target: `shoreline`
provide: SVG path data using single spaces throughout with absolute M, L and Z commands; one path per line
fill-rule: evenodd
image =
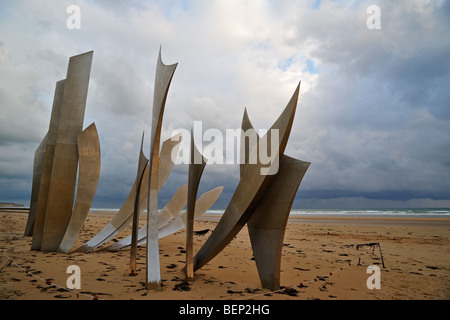
M 352 216 L 324 215 L 310 215 L 306 216 L 289 216 L 288 224 L 298 223 L 311 224 L 309 223 L 320 224 L 332 224 L 330 225 L 339 224 L 366 225 L 376 224 L 391 225 L 424 226 L 425 225 L 450 228 L 450 218 L 434 217 L 422 217 L 400 216 L 391 217 L 385 216 L 370 217 L 366 216 Z M 221 216 L 204 214 L 199 218 L 208 221 L 219 221 Z

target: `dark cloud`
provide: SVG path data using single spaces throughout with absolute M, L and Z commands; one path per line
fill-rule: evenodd
M 294 206 L 354 206 L 449 205 L 450 157 L 449 68 L 450 42 L 448 38 L 449 2 L 405 1 L 376 1 L 381 10 L 381 30 L 370 30 L 366 28 L 367 6 L 373 3 L 322 1 L 308 4 L 296 1 L 243 3 L 230 1 L 207 2 L 201 5 L 188 1 L 126 1 L 78 1 L 81 11 L 81 30 L 68 30 L 65 25 L 69 0 L 55 3 L 44 1 L 1 1 L 0 14 L 0 201 L 19 200 L 26 204 L 29 199 L 34 151 L 47 131 L 55 83 L 64 77 L 69 57 L 93 49 L 94 54 L 84 127 L 95 121 L 99 132 L 102 154 L 101 174 L 94 207 L 118 207 L 123 203 L 133 185 L 142 131 L 146 132 L 144 150 L 148 152 L 156 59 L 161 45 L 164 63 L 179 63 L 168 96 L 163 126 L 163 139 L 168 138 L 174 129 L 190 129 L 194 121 L 202 120 L 203 130 L 215 127 L 224 133 L 227 128 L 239 128 L 245 107 L 256 129 L 269 128 L 289 100 L 298 82 L 302 81 L 298 108 L 286 153 L 312 163 L 303 181 Z M 215 207 L 225 207 L 239 182 L 238 165 L 207 165 L 200 186 L 201 193 L 222 184 L 225 188 Z M 162 205 L 168 201 L 176 189 L 187 182 L 187 165 L 175 166 L 160 196 Z

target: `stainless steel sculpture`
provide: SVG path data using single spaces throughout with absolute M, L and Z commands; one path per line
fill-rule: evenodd
M 40 182 L 32 182 L 39 189 L 33 193 L 30 207 L 34 206 L 30 212 L 26 230 L 26 234 L 33 234 L 31 250 L 56 251 L 61 243 L 72 215 L 77 176 L 78 160 L 78 149 L 77 140 L 82 131 L 93 51 L 70 57 L 68 66 L 66 79 L 57 82 L 53 104 L 52 111 L 45 149 L 41 164 Z M 34 231 L 30 231 L 32 225 Z
M 253 147 L 259 143 L 259 137 L 249 119 L 248 114 L 246 109 L 244 109 L 244 114 L 241 126 L 242 132 L 241 130 L 240 149 L 241 154 L 240 165 L 240 176 L 241 178 L 244 171 L 246 165 L 249 164 L 250 152 Z M 254 141 L 251 140 L 253 137 Z
M 84 252 L 89 252 L 98 247 L 115 236 L 122 231 L 131 223 L 134 205 L 134 197 L 136 193 L 137 181 L 135 181 L 126 200 L 117 213 L 105 227 L 90 240 L 77 249 L 77 251 Z M 146 199 L 147 195 L 141 193 L 140 198 L 141 203 Z M 144 178 L 148 176 L 148 165 L 144 172 Z M 145 179 L 143 179 L 143 180 L 145 184 Z
M 110 240 L 125 229 L 133 221 L 133 215 L 136 199 L 136 191 L 139 179 L 137 177 L 131 189 L 128 196 L 118 212 L 105 227 L 90 240 L 77 249 L 77 251 L 84 252 L 89 252 L 100 246 L 104 243 Z M 179 139 L 180 135 L 177 135 L 166 140 L 163 144 L 160 157 L 167 160 L 162 161 L 159 170 L 158 191 L 162 188 L 168 177 L 173 166 L 170 156 L 172 152 L 176 153 L 178 149 L 180 141 Z M 143 204 L 147 202 L 148 193 L 149 171 L 149 166 L 146 164 L 142 177 L 142 184 L 140 190 L 139 206 L 141 209 Z
M 207 211 L 216 201 L 220 195 L 223 190 L 223 185 L 206 192 L 200 196 L 197 200 L 195 204 L 194 220 Z M 187 211 L 183 211 L 178 217 L 165 226 L 159 230 L 159 239 L 174 233 L 186 227 L 186 221 Z
M 188 185 L 184 185 L 178 189 L 176 194 L 171 199 L 167 205 L 158 213 L 159 233 L 159 239 L 161 239 L 176 232 L 181 230 L 186 227 L 186 220 L 187 210 L 181 212 L 187 201 L 187 195 Z M 199 197 L 196 202 L 195 207 L 194 220 L 204 213 L 213 205 L 220 195 L 223 189 L 223 185 L 206 192 Z M 131 235 L 130 235 L 107 247 L 103 250 L 110 251 L 117 251 L 129 247 L 131 244 Z M 146 225 L 138 230 L 138 245 L 142 244 L 146 242 Z
M 193 280 L 194 272 L 206 264 L 224 249 L 242 228 L 247 224 L 252 248 L 261 282 L 264 288 L 275 290 L 279 288 L 281 259 L 285 229 L 295 195 L 310 163 L 292 158 L 284 154 L 296 110 L 300 87 L 300 82 L 286 107 L 267 134 L 261 137 L 257 136 L 245 109 L 242 123 L 241 148 L 244 162 L 240 166 L 241 179 L 223 215 L 213 232 L 194 257 L 193 250 L 193 228 L 194 220 L 212 206 L 222 192 L 223 186 L 204 193 L 197 199 L 198 186 L 207 161 L 196 148 L 192 133 L 188 184 L 180 187 L 162 210 L 158 210 L 158 194 L 168 177 L 173 166 L 172 155 L 178 152 L 180 135 L 168 139 L 160 146 L 162 123 L 167 95 L 177 64 L 166 65 L 162 62 L 160 49 L 156 69 L 153 102 L 149 159 L 143 153 L 144 134 L 141 141 L 136 178 L 129 194 L 119 211 L 100 232 L 77 250 L 88 252 L 110 240 L 132 223 L 132 231 L 130 235 L 106 248 L 110 252 L 131 246 L 129 275 L 136 275 L 136 258 L 138 245 L 146 241 L 146 285 L 148 289 L 160 290 L 159 239 L 182 229 L 186 228 L 186 281 Z M 33 235 L 31 250 L 69 252 L 89 212 L 97 187 L 100 170 L 100 147 L 95 123 L 82 131 L 93 52 L 88 52 L 70 58 L 66 79 L 57 82 L 48 133 L 35 151 L 30 211 L 24 235 Z M 260 142 L 273 143 L 267 146 L 275 161 L 267 168 L 259 152 Z M 139 228 L 139 219 L 144 203 L 147 203 L 147 220 L 145 226 Z M 75 202 L 73 206 L 78 171 L 78 183 Z M 248 132 L 253 139 L 245 140 Z M 187 202 L 187 210 L 182 211 Z
M 134 273 L 132 265 L 135 258 L 135 251 L 136 245 L 139 235 L 139 230 L 137 230 L 137 219 L 139 215 L 139 211 L 140 203 L 147 198 L 147 216 L 146 235 L 147 245 L 146 249 L 147 263 L 146 281 L 148 289 L 160 290 L 159 249 L 159 236 L 158 231 L 159 227 L 158 210 L 158 193 L 169 173 L 173 162 L 167 160 L 172 154 L 165 152 L 164 143 L 161 153 L 163 159 L 160 158 L 160 140 L 165 103 L 167 96 L 171 80 L 175 71 L 177 64 L 170 65 L 166 65 L 162 63 L 160 50 L 156 70 L 151 134 L 150 143 L 150 157 L 142 175 L 140 172 L 142 163 L 147 161 L 142 160 L 138 167 L 138 173 L 133 187 L 126 201 L 118 213 L 105 228 L 101 231 L 92 239 L 77 250 L 81 251 L 88 252 L 109 240 L 121 231 L 134 219 L 132 236 L 133 252 L 130 259 L 131 267 L 131 273 Z M 161 177 L 161 172 L 166 174 Z M 169 167 L 166 163 L 170 163 Z
M 279 170 L 256 208 L 247 223 L 250 238 L 254 256 L 261 282 L 263 287 L 272 290 L 278 290 L 280 287 L 280 269 L 284 235 L 291 207 L 296 193 L 302 179 L 310 163 L 299 160 L 283 155 L 280 161 L 280 165 Z
M 47 145 L 48 133 L 47 133 L 36 150 L 35 153 L 33 166 L 33 170 L 32 189 L 30 203 L 30 208 L 24 235 L 27 236 L 31 236 L 33 232 L 34 223 L 38 201 L 38 198 L 41 181 L 43 165 L 44 161 L 46 146 Z
M 194 271 L 199 269 L 207 263 L 226 247 L 247 222 L 270 183 L 273 177 L 272 175 L 261 175 L 261 162 L 254 164 L 247 164 L 243 171 L 241 179 L 222 217 L 214 230 L 210 236 L 194 257 Z M 278 156 L 282 155 L 285 149 L 294 117 L 297 103 L 300 85 L 299 84 L 287 106 L 270 130 L 266 134 L 269 138 L 273 130 L 278 130 L 278 143 L 279 149 L 277 150 Z M 255 156 L 256 148 L 251 148 L 250 157 Z
M 143 149 L 144 133 L 143 133 L 141 142 L 139 159 L 138 162 L 137 177 L 136 175 L 137 186 L 135 194 L 134 207 L 132 229 L 132 239 L 130 253 L 130 264 L 129 275 L 136 275 L 136 266 L 137 244 L 138 230 L 139 226 L 140 204 L 139 198 L 141 191 L 141 186 L 145 168 L 148 164 L 148 160 L 143 153 Z
M 158 228 L 165 226 L 171 220 L 176 217 L 179 211 L 186 205 L 187 197 L 187 184 L 178 188 L 176 192 L 163 209 L 159 211 L 158 216 Z M 116 251 L 129 246 L 132 244 L 132 234 L 122 239 L 103 249 L 109 251 Z M 139 244 L 146 240 L 146 236 L 147 226 L 145 225 L 139 229 L 137 233 L 137 244 Z
M 77 153 L 77 138 L 82 130 L 93 52 L 93 51 L 76 56 L 71 57 L 69 63 L 64 91 L 54 154 L 47 204 L 47 209 L 45 213 L 45 220 L 42 237 L 41 250 L 46 251 L 56 251 L 63 237 L 72 213 L 77 173 L 78 160 Z
M 33 235 L 31 247 L 32 250 L 40 250 L 45 220 L 45 214 L 47 209 L 48 195 L 53 164 L 54 152 L 58 130 L 65 84 L 66 80 L 57 81 L 56 85 L 52 109 L 46 145 L 42 168 L 41 177 L 37 199 L 36 210 L 33 217 L 33 211 L 30 211 L 29 220 L 28 224 L 33 224 L 33 230 L 32 235 Z
M 158 216 L 157 218 L 158 208 L 158 175 L 160 139 L 164 110 L 169 87 L 176 68 L 178 64 L 166 65 L 162 63 L 161 56 L 161 51 L 160 49 L 156 70 L 153 103 L 152 122 L 150 146 L 149 169 L 150 170 L 148 198 L 147 225 L 146 268 L 146 281 L 148 289 L 161 290 L 161 285 L 159 255 Z
M 77 139 L 79 164 L 78 184 L 73 212 L 63 238 L 59 246 L 58 251 L 68 253 L 72 247 L 82 227 L 91 207 L 97 188 L 100 172 L 100 147 L 98 135 L 94 122 L 80 134 Z
M 279 170 L 256 208 L 247 223 L 252 248 L 260 279 L 263 287 L 272 290 L 277 290 L 280 286 L 280 271 L 284 234 L 290 211 L 295 195 L 303 177 L 310 163 L 299 160 L 283 155 L 280 162 Z M 242 132 L 250 132 L 249 136 L 256 137 L 255 141 L 247 141 L 241 138 L 241 150 L 246 156 L 240 167 L 241 176 L 244 169 L 249 162 L 248 154 L 253 145 L 258 143 L 259 138 L 250 121 L 246 110 L 244 110 L 244 115 L 242 123 Z
M 188 195 L 187 206 L 186 229 L 186 267 L 185 269 L 186 281 L 190 281 L 194 279 L 193 258 L 193 230 L 195 209 L 198 187 L 207 160 L 203 157 L 196 147 L 194 141 L 193 131 L 191 129 L 191 140 L 190 159 L 188 181 Z
M 259 160 L 253 165 L 250 160 L 258 157 L 255 153 L 261 139 L 256 133 L 245 109 L 242 123 L 241 150 L 244 154 L 243 162 L 240 166 L 241 180 L 225 212 L 214 231 L 195 257 L 195 270 L 207 263 L 221 251 L 241 229 L 243 225 L 247 224 L 252 247 L 260 279 L 263 287 L 272 290 L 280 289 L 280 269 L 284 235 L 287 222 L 293 201 L 298 188 L 310 163 L 294 159 L 283 154 L 286 145 L 296 108 L 299 90 L 299 85 L 288 105 L 272 128 L 280 130 L 278 155 L 280 159 L 278 170 L 274 177 L 268 176 L 261 176 L 257 170 L 262 165 Z M 255 137 L 254 141 L 246 141 L 244 132 L 253 132 L 249 136 Z M 250 198 L 244 198 L 250 194 Z

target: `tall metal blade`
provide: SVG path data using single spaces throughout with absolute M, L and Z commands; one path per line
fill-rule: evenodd
M 158 211 L 158 167 L 160 139 L 162 126 L 162 122 L 166 100 L 170 84 L 177 65 L 178 64 L 166 65 L 162 63 L 161 56 L 161 50 L 160 50 L 156 69 L 154 94 L 152 116 L 152 121 L 149 164 L 150 172 L 148 198 L 147 225 L 146 268 L 146 281 L 148 289 L 161 290 L 161 284 L 159 254 L 158 219 L 157 215 Z

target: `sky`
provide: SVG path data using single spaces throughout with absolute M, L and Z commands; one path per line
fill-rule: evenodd
M 119 208 L 125 200 L 135 179 L 142 131 L 146 133 L 143 150 L 148 154 L 155 71 L 159 49 L 165 64 L 178 63 L 168 95 L 163 122 L 162 139 L 167 139 L 178 129 L 190 130 L 195 121 L 201 121 L 203 130 L 217 129 L 225 134 L 226 129 L 239 129 L 245 107 L 255 129 L 269 129 L 290 99 L 300 81 L 300 97 L 285 155 L 311 162 L 293 203 L 293 208 L 371 208 L 450 207 L 450 1 L 405 0 L 333 1 L 263 0 L 259 1 L 231 0 L 216 1 L 64 0 L 1 0 L 0 8 L 0 201 L 28 204 L 30 200 L 34 152 L 47 132 L 56 82 L 65 78 L 69 57 L 89 51 L 94 51 L 84 123 L 84 128 L 95 122 L 99 135 L 101 151 L 101 172 L 93 208 Z M 239 181 L 239 166 L 235 164 L 207 164 L 200 182 L 199 194 L 218 186 L 225 189 L 213 208 L 222 209 L 226 207 Z M 175 165 L 159 196 L 161 205 L 167 202 L 178 187 L 187 183 L 188 166 Z M 79 8 L 79 16 L 69 9 L 72 4 Z M 203 149 L 209 141 L 195 141 Z M 369 10 L 373 4 L 379 12 Z

